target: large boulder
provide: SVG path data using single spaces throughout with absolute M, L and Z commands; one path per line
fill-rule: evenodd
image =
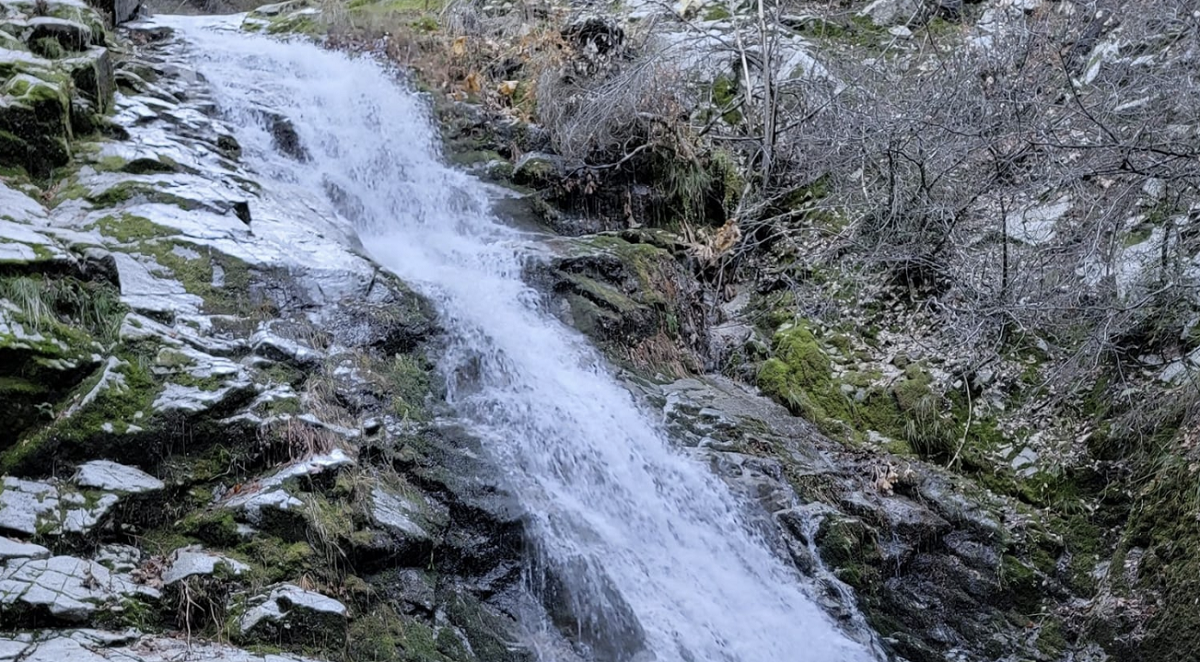
M 680 375 L 703 368 L 707 332 L 704 311 L 695 303 L 699 298 L 699 284 L 690 271 L 668 248 L 669 240 L 651 232 L 631 232 L 619 234 L 602 234 L 557 240 L 554 245 L 559 254 L 536 275 L 547 284 L 559 300 L 563 317 L 619 359 L 638 368 L 665 374 Z
M 226 573 L 232 576 L 240 576 L 250 570 L 249 566 L 238 561 L 219 554 L 207 551 L 197 546 L 190 546 L 179 549 L 172 553 L 168 560 L 168 565 L 160 577 L 162 584 L 168 586 L 192 577 L 209 577 L 222 573 Z
M 93 47 L 82 53 L 60 61 L 59 65 L 68 71 L 77 91 L 81 94 L 83 100 L 89 103 L 91 112 L 102 114 L 111 110 L 115 87 L 113 65 L 107 49 L 99 47 Z
M 250 598 L 249 606 L 238 621 L 239 635 L 246 640 L 304 642 L 326 645 L 345 640 L 348 613 L 345 605 L 334 599 L 292 584 L 273 585 L 267 593 Z
M 67 83 L 44 79 L 28 73 L 17 73 L 0 87 L 0 166 L 23 167 L 36 176 L 45 176 L 54 168 L 65 165 L 70 157 L 69 141 L 73 136 L 70 118 L 70 101 Z

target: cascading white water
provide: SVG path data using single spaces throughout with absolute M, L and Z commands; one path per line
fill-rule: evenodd
M 487 187 L 440 161 L 435 129 L 418 97 L 394 83 L 392 74 L 368 58 L 353 58 L 305 43 L 285 43 L 212 27 L 234 25 L 229 19 L 161 18 L 185 34 L 196 68 L 209 79 L 221 109 L 236 125 L 247 159 L 266 185 L 325 193 L 356 228 L 369 254 L 433 300 L 451 342 L 444 362 L 453 406 L 478 433 L 528 512 L 531 534 L 549 565 L 557 567 L 589 628 L 636 621 L 622 634 L 639 638 L 640 658 L 700 662 L 837 662 L 874 659 L 872 654 L 846 637 L 801 589 L 799 579 L 746 525 L 737 499 L 703 464 L 674 450 L 664 432 L 607 370 L 601 358 L 580 335 L 543 310 L 541 298 L 522 282 L 523 267 L 537 252 L 535 240 L 499 223 L 490 213 Z M 263 107 L 289 118 L 310 158 L 298 160 L 279 153 L 261 120 Z M 620 643 L 597 659 L 631 658 L 630 650 Z

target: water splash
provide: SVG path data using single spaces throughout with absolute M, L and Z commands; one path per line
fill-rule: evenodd
M 369 254 L 433 300 L 451 343 L 443 361 L 451 402 L 482 439 L 525 507 L 540 566 L 553 568 L 550 590 L 563 598 L 581 638 L 591 643 L 596 659 L 707 662 L 837 662 L 874 659 L 862 646 L 848 639 L 801 589 L 797 576 L 746 525 L 741 504 L 704 465 L 675 451 L 661 427 L 617 381 L 585 339 L 543 310 L 540 297 L 520 277 L 537 252 L 536 240 L 500 223 L 491 215 L 488 191 L 482 183 L 441 163 L 436 132 L 419 97 L 396 84 L 388 71 L 370 59 L 350 57 L 301 42 L 285 43 L 230 31 L 231 19 L 163 18 L 187 37 L 195 66 L 209 79 L 222 110 L 235 125 L 248 162 L 269 185 L 320 193 L 355 226 Z M 309 158 L 296 158 L 295 149 L 279 149 L 271 113 L 287 117 Z

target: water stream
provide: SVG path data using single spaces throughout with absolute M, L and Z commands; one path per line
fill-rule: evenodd
M 573 603 L 576 626 L 597 660 L 645 660 L 703 662 L 851 662 L 874 657 L 848 638 L 804 592 L 795 570 L 777 558 L 746 524 L 742 505 L 703 463 L 678 453 L 656 420 L 620 385 L 587 340 L 546 311 L 542 297 L 521 280 L 528 261 L 541 258 L 536 238 L 503 225 L 491 213 L 488 187 L 440 160 L 438 133 L 419 97 L 396 83 L 396 75 L 368 58 L 352 58 L 302 42 L 285 43 L 232 31 L 237 18 L 159 18 L 185 35 L 194 65 L 210 82 L 223 115 L 236 126 L 246 159 L 267 187 L 317 192 L 355 227 L 369 255 L 434 301 L 450 342 L 442 361 L 454 410 L 477 432 L 528 513 L 530 536 L 539 551 L 539 567 L 550 567 Z M 308 158 L 279 149 L 262 116 L 266 108 L 289 119 Z

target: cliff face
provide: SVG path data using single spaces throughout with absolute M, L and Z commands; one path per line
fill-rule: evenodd
M 733 4 L 635 5 L 600 14 L 569 7 L 455 6 L 437 14 L 408 3 L 280 4 L 250 14 L 246 30 L 328 36 L 330 46 L 375 48 L 416 70 L 444 127 L 447 157 L 510 192 L 497 206 L 515 221 L 556 235 L 528 275 L 559 315 L 602 347 L 637 396 L 661 412 L 682 445 L 760 509 L 763 537 L 812 583 L 812 591 L 847 630 L 906 660 L 1189 660 L 1197 632 L 1195 424 L 1195 235 L 1194 117 L 1164 104 L 1162 84 L 1194 58 L 1195 16 L 1158 5 L 1142 12 L 1163 19 L 1152 35 L 1127 7 L 1115 15 L 1070 2 L 877 2 L 832 11 L 821 2 L 759 8 Z M 114 32 L 97 11 L 69 1 L 3 4 L 0 56 L 0 659 L 170 659 L 184 647 L 207 659 L 536 660 L 521 623 L 553 620 L 562 628 L 542 642 L 570 660 L 584 630 L 552 579 L 531 605 L 522 515 L 478 440 L 455 424 L 436 370 L 442 332 L 431 304 L 364 256 L 351 229 L 289 191 L 267 190 L 241 161 L 241 148 L 171 30 L 139 23 Z M 306 158 L 288 119 L 264 107 L 260 121 L 284 154 Z M 1025 49 L 1021 68 L 1000 56 L 1014 39 Z M 1061 41 L 1021 40 L 1057 25 Z

